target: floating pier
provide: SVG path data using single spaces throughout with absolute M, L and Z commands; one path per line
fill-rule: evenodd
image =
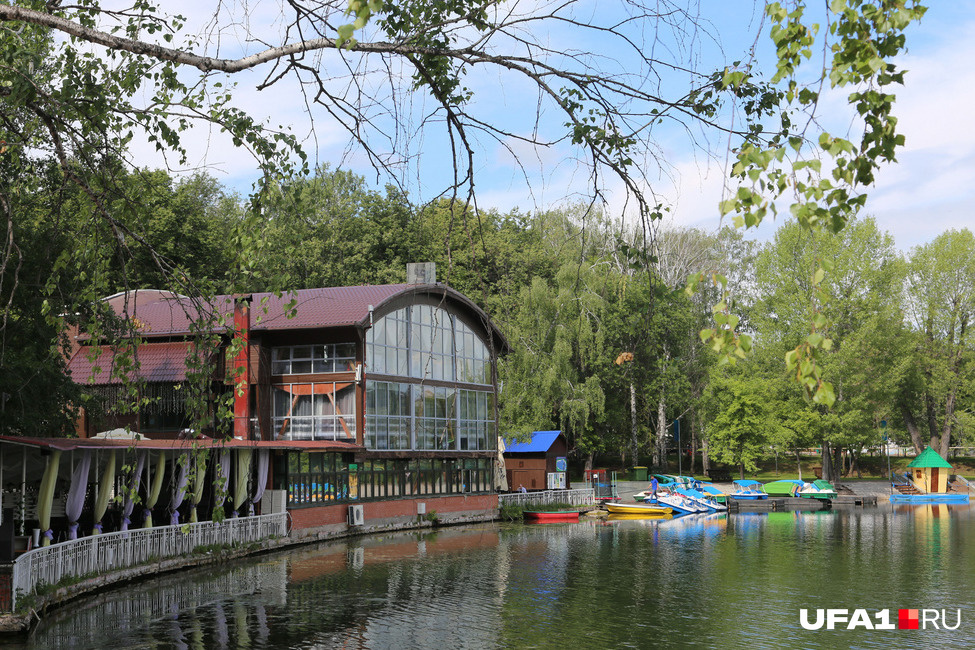
M 751 499 L 737 499 L 730 495 L 727 501 L 728 510 L 733 512 L 740 511 L 758 512 L 769 511 L 779 511 L 785 509 L 785 498 Z
M 729 511 L 766 512 L 770 511 L 799 510 L 815 511 L 828 509 L 834 506 L 864 506 L 877 504 L 877 497 L 864 495 L 839 495 L 831 499 L 816 499 L 797 497 L 780 497 L 757 500 L 736 499 L 729 495 L 728 504 Z
M 850 506 L 858 506 L 877 505 L 878 501 L 878 497 L 875 495 L 860 495 L 852 494 L 850 495 L 839 495 L 831 501 L 833 505 Z

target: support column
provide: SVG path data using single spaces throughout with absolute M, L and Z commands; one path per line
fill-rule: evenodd
M 234 334 L 237 350 L 233 360 L 234 404 L 234 426 L 233 433 L 234 437 L 246 440 L 250 438 L 250 374 L 249 370 L 250 352 L 249 336 L 250 324 L 250 304 L 253 296 L 249 295 L 236 296 L 234 306 Z

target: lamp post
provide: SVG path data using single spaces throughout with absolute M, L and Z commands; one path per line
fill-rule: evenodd
M 679 469 L 678 475 L 681 476 L 682 474 L 682 464 L 680 438 L 680 432 L 679 419 L 674 421 L 675 429 L 675 433 L 674 433 L 677 450 Z
M 886 433 L 887 422 L 884 418 L 880 423 L 881 430 L 888 470 L 888 477 L 891 487 L 890 486 L 891 494 L 893 491 L 893 479 L 891 471 L 889 451 L 888 441 L 888 437 Z

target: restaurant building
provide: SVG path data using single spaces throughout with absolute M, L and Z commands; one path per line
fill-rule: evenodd
M 104 299 L 135 335 L 128 353 L 92 337 L 76 336 L 68 371 L 93 399 L 77 420 L 77 439 L 57 441 L 72 460 L 54 474 L 67 484 L 83 454 L 96 454 L 87 482 L 93 495 L 109 452 L 127 457 L 117 464 L 145 472 L 141 486 L 157 522 L 208 516 L 207 509 L 224 508 L 227 516 L 288 510 L 294 534 L 329 535 L 362 525 L 364 529 L 405 525 L 418 519 L 466 521 L 494 517 L 497 507 L 496 489 L 503 474 L 497 451 L 497 358 L 507 350 L 507 342 L 486 313 L 464 295 L 433 280 L 430 266 L 420 265 L 421 274 L 408 284 L 326 288 L 217 297 L 205 302 L 159 290 L 137 290 Z M 188 452 L 204 456 L 206 476 L 198 502 L 169 498 L 148 499 L 154 472 L 163 474 L 162 484 L 176 491 Z M 109 509 L 100 515 L 89 508 L 74 520 L 55 523 L 112 528 L 122 520 Z M 44 451 L 45 442 L 22 439 L 1 441 L 38 453 Z M 191 405 L 205 399 L 205 423 L 190 418 Z M 125 409 L 134 389 L 140 399 L 138 409 Z M 234 416 L 219 417 L 222 403 Z M 120 470 L 113 480 L 132 481 Z

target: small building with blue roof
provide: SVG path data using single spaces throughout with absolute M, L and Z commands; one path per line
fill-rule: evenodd
M 504 460 L 509 489 L 518 492 L 522 486 L 528 490 L 543 490 L 548 488 L 548 474 L 561 472 L 566 474 L 565 487 L 569 487 L 566 464 L 567 452 L 567 439 L 561 431 L 536 431 L 529 442 L 516 442 L 509 439 L 505 439 Z

